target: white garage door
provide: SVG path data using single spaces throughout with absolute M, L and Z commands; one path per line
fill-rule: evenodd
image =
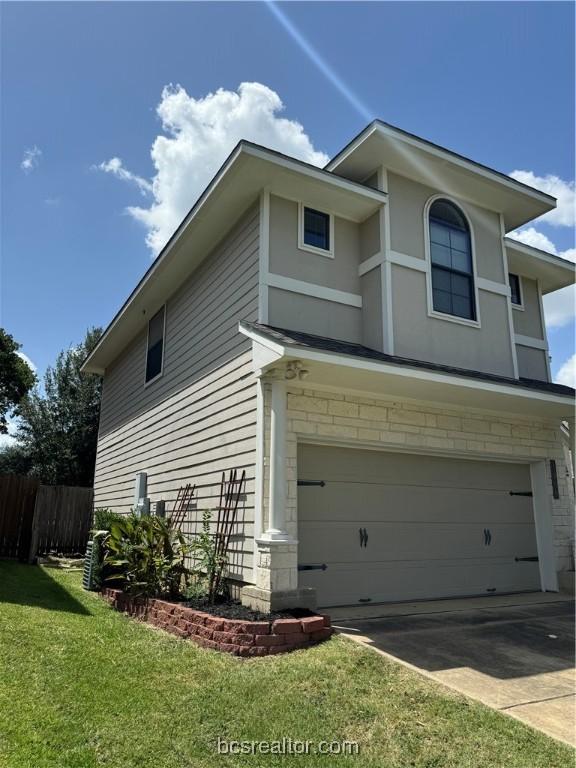
M 299 586 L 316 587 L 319 606 L 488 594 L 540 590 L 540 582 L 532 505 L 529 467 L 523 465 L 308 445 L 300 445 L 298 461 Z

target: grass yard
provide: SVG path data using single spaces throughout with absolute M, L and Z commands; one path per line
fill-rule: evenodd
M 282 765 L 323 766 L 334 765 L 382 768 L 410 767 L 541 768 L 573 767 L 573 750 L 515 721 L 447 691 L 424 678 L 344 639 L 333 639 L 313 649 L 263 659 L 243 660 L 204 650 L 114 612 L 97 595 L 81 590 L 80 575 L 5 562 L 0 562 L 0 765 L 4 768 L 86 768 L 99 765 L 117 768 L 211 768 L 219 766 L 251 766 L 265 768 Z M 217 738 L 240 740 L 267 740 L 358 741 L 359 755 L 344 756 L 217 755 Z

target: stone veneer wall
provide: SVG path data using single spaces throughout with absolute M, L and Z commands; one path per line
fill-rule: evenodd
M 118 610 L 140 619 L 182 638 L 190 640 L 203 647 L 226 652 L 243 657 L 265 656 L 313 646 L 332 636 L 330 617 L 321 614 L 300 618 L 290 618 L 262 621 L 233 620 L 220 617 L 181 605 L 153 598 L 132 597 L 119 590 L 106 588 L 101 594 Z
M 287 505 L 286 512 L 288 532 L 297 539 L 297 441 L 314 441 L 362 447 L 432 453 L 450 453 L 480 458 L 530 460 L 555 459 L 557 467 L 559 499 L 553 499 L 549 461 L 545 462 L 554 526 L 554 541 L 557 571 L 571 571 L 573 567 L 574 515 L 574 497 L 559 426 L 548 420 L 426 402 L 391 399 L 377 399 L 290 386 L 288 390 L 287 435 Z M 282 568 L 280 563 L 273 580 L 284 588 L 296 588 L 294 568 Z M 265 385 L 265 456 L 269 456 L 270 388 Z M 268 488 L 269 466 L 265 461 L 263 505 L 265 529 L 268 513 Z

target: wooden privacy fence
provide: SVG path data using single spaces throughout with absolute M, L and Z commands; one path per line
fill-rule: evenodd
M 32 478 L 13 475 L 0 475 L 0 557 L 16 557 L 27 560 L 30 549 L 32 526 L 37 491 L 39 486 L 38 480 Z
M 89 488 L 41 485 L 31 478 L 6 475 L 0 477 L 0 557 L 16 557 L 20 559 L 33 561 L 37 556 L 52 552 L 64 555 L 80 554 L 84 552 L 92 523 L 93 505 L 93 490 Z

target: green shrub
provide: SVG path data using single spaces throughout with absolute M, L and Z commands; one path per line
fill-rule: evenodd
M 95 508 L 94 515 L 93 530 L 103 530 L 110 531 L 112 523 L 117 522 L 122 520 L 124 516 L 109 508 L 101 507 Z
M 108 577 L 111 576 L 110 570 L 105 567 L 103 563 L 104 556 L 103 537 L 97 537 L 94 541 L 94 546 L 93 551 L 95 560 L 95 564 L 93 573 L 94 585 L 97 588 L 101 588 Z M 105 530 L 109 532 L 113 523 L 122 520 L 124 516 L 109 508 L 99 507 L 94 510 L 93 526 L 92 533 Z
M 217 538 L 210 533 L 211 512 L 207 509 L 203 513 L 202 530 L 195 536 L 191 546 L 191 550 L 194 560 L 194 567 L 192 571 L 195 575 L 197 580 L 203 581 L 206 585 L 207 601 L 213 603 L 223 588 L 221 576 L 227 563 L 227 555 L 217 551 Z
M 195 602 L 201 602 L 205 601 L 208 602 L 209 589 L 209 585 L 208 581 L 205 577 L 195 574 L 190 581 L 185 590 L 184 595 L 186 599 Z
M 139 516 L 132 513 L 112 522 L 110 531 L 103 541 L 104 553 L 103 566 L 109 571 L 105 581 L 120 583 L 124 590 L 136 595 L 170 597 L 178 597 L 186 585 L 189 574 L 184 561 L 190 549 L 180 531 L 173 528 L 169 520 L 155 516 Z

